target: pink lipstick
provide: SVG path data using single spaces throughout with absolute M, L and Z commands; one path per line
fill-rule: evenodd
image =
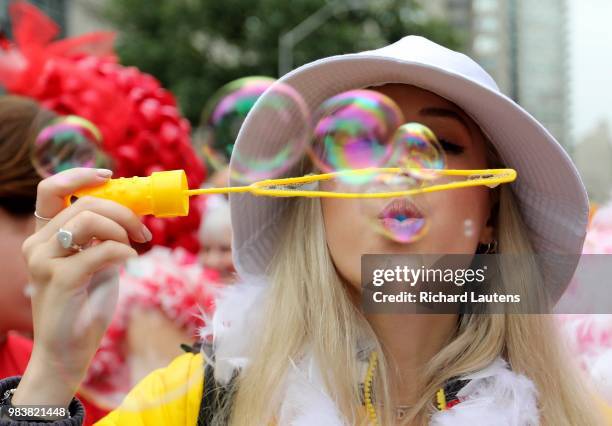
M 381 233 L 395 242 L 404 243 L 409 243 L 414 242 L 422 237 L 425 233 L 427 229 L 427 221 L 416 205 L 407 198 L 397 198 L 390 202 L 380 213 L 378 217 Z

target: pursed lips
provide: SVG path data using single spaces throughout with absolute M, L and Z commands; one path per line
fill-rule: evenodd
M 412 202 L 406 198 L 396 198 L 386 205 L 384 209 L 378 214 L 378 219 L 385 232 L 395 241 L 405 243 L 411 242 L 423 231 L 426 224 L 426 220 L 420 209 Z

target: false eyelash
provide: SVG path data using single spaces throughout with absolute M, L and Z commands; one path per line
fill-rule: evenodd
M 453 154 L 456 155 L 461 154 L 465 151 L 465 147 L 452 143 L 445 139 L 439 139 L 440 144 L 444 150 L 445 151 L 453 155 Z

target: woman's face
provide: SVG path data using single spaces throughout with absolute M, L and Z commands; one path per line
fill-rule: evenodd
M 360 288 L 361 254 L 474 254 L 479 242 L 488 243 L 492 238 L 492 228 L 487 225 L 491 208 L 489 187 L 477 186 L 415 195 L 406 199 L 380 199 L 367 201 L 354 199 L 337 199 L 325 198 L 321 200 L 328 247 L 335 265 L 340 275 L 353 286 Z M 392 84 L 373 89 L 393 99 L 403 112 L 406 122 L 419 122 L 430 128 L 438 138 L 445 151 L 447 169 L 483 169 L 488 167 L 484 137 L 475 123 L 461 110 L 452 103 L 428 91 L 409 85 Z M 400 243 L 379 232 L 381 217 L 387 212 L 394 201 L 396 206 L 407 206 L 410 210 L 416 208 L 418 212 L 428 223 L 427 230 L 420 239 L 407 243 Z

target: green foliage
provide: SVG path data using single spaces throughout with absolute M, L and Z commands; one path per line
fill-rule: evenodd
M 123 64 L 136 66 L 160 79 L 163 85 L 175 93 L 186 116 L 196 125 L 199 121 L 199 115 L 206 101 L 215 90 L 231 80 L 250 75 L 278 76 L 279 36 L 288 32 L 328 3 L 324 0 L 110 0 L 108 7 L 108 18 L 121 31 L 117 48 Z M 392 0 L 360 1 L 361 6 L 346 7 L 348 0 L 339 0 L 334 4 L 339 10 L 333 16 L 296 45 L 292 50 L 294 67 L 325 56 L 376 48 L 410 34 L 424 35 L 451 48 L 461 48 L 461 35 L 455 32 L 444 22 L 427 20 L 415 0 Z

